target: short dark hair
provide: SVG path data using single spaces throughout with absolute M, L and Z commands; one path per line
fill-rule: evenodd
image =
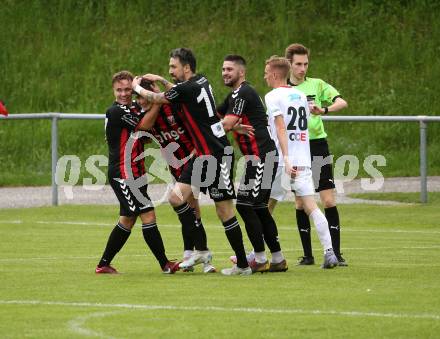
M 242 56 L 233 54 L 230 54 L 225 56 L 224 61 L 230 61 L 240 65 L 244 67 L 246 67 L 246 61 Z
M 293 57 L 295 54 L 302 55 L 307 55 L 308 58 L 310 54 L 310 53 L 309 49 L 304 46 L 303 45 L 298 43 L 296 43 L 289 45 L 286 49 L 285 53 L 285 57 L 290 61 L 292 61 Z
M 142 79 L 140 83 L 140 86 L 144 88 L 144 89 L 151 90 L 152 88 L 152 84 L 154 84 L 150 81 L 146 79 Z
M 131 72 L 125 70 L 115 73 L 112 77 L 112 85 L 116 82 L 123 80 L 127 80 L 132 81 L 134 77 L 133 76 Z
M 154 83 L 146 79 L 142 79 L 140 83 L 140 86 L 145 89 L 151 91 L 153 91 L 152 84 Z M 136 96 L 139 97 L 140 97 L 140 94 L 137 93 Z
M 178 58 L 180 62 L 183 66 L 188 65 L 189 65 L 192 72 L 195 73 L 196 71 L 196 59 L 194 54 L 192 50 L 188 48 L 176 48 L 170 52 L 170 58 Z

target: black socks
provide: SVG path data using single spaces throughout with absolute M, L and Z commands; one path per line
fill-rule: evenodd
M 122 224 L 118 223 L 111 232 L 106 245 L 104 252 L 100 261 L 97 267 L 109 266 L 111 262 L 115 256 L 121 249 L 124 245 L 131 234 L 131 230 L 125 228 Z

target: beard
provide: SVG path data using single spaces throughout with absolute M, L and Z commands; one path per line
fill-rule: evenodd
M 229 78 L 227 79 L 223 79 L 224 83 L 225 86 L 230 87 L 234 87 L 234 85 L 238 79 Z

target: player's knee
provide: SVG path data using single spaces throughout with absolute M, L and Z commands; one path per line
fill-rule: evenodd
M 140 218 L 142 222 L 142 224 L 147 224 L 151 223 L 156 222 L 156 218 L 154 209 L 147 212 L 140 214 Z
M 217 214 L 221 221 L 226 221 L 234 217 L 234 211 L 232 201 L 230 204 L 225 202 L 220 202 L 222 203 L 216 203 L 216 210 Z
M 272 198 L 270 198 L 268 204 L 268 209 L 271 214 L 272 214 L 274 209 L 275 209 L 277 202 L 278 201 Z
M 174 207 L 176 207 L 182 205 L 184 202 L 175 192 L 171 192 L 171 193 L 168 200 L 170 204 Z
M 298 210 L 302 210 L 304 209 L 304 205 L 301 199 L 297 198 L 295 200 L 295 208 Z
M 325 190 L 320 192 L 320 199 L 324 208 L 328 208 L 336 206 L 336 201 L 333 189 L 329 190 Z
M 131 230 L 135 224 L 136 218 L 135 216 L 120 216 L 119 221 L 120 224 L 125 228 Z

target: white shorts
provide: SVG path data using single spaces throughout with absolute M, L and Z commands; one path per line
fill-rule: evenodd
M 280 167 L 278 167 L 274 182 L 272 186 L 270 198 L 280 201 L 284 200 L 289 190 L 295 193 L 296 196 L 307 196 L 315 194 L 314 184 L 312 176 L 312 170 L 308 167 L 298 170 L 296 177 L 294 179 L 290 179 L 286 173 L 283 166 Z

